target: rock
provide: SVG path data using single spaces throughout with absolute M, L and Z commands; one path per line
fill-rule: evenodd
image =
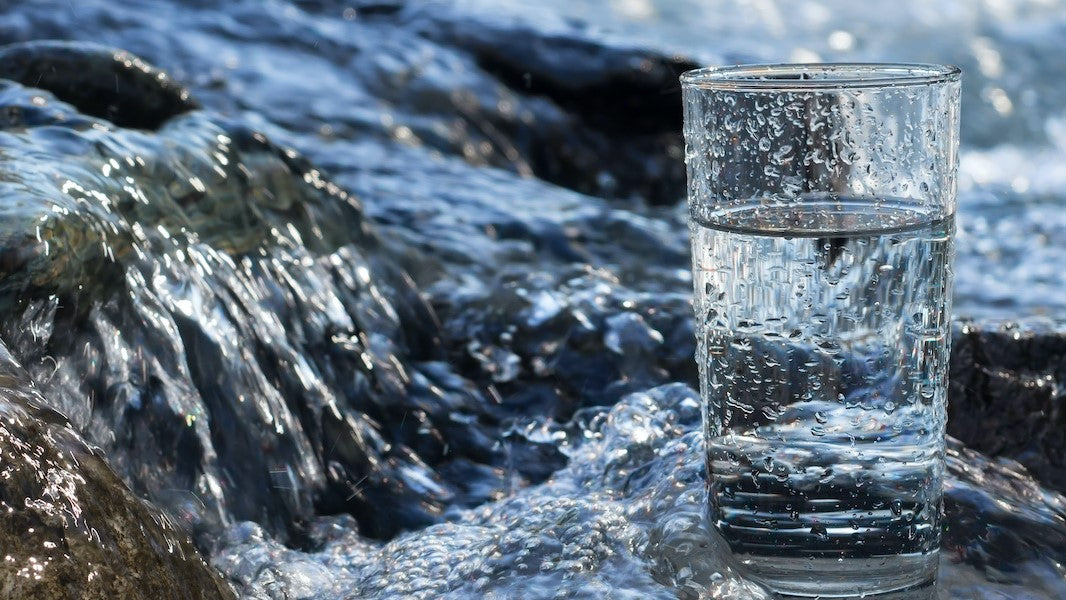
M 614 41 L 593 32 L 589 27 L 544 15 L 539 23 L 498 15 L 478 17 L 436 7 L 417 10 L 410 20 L 423 36 L 472 54 L 478 65 L 521 97 L 546 98 L 574 117 L 565 131 L 548 127 L 510 132 L 538 177 L 582 192 L 598 195 L 634 195 L 659 203 L 674 203 L 683 198 L 685 177 L 681 152 L 680 73 L 698 66 L 694 62 Z
M 1031 320 L 1020 322 L 962 322 L 956 329 L 952 350 L 948 431 L 971 448 L 990 455 L 1010 458 L 1022 464 L 1042 483 L 1055 490 L 1066 491 L 1066 350 L 1066 328 L 1060 323 L 1042 320 Z
M 75 106 L 84 114 L 101 118 L 123 127 L 156 129 L 169 118 L 200 107 L 188 91 L 167 74 L 126 51 L 83 42 L 35 41 L 0 47 L 0 77 L 51 92 L 58 98 Z
M 199 111 L 173 117 L 153 133 L 102 126 L 42 92 L 8 83 L 0 91 L 6 106 L 35 106 L 37 125 L 20 124 L 0 134 L 10 153 L 1 158 L 0 209 L 7 216 L 0 230 L 0 303 L 10 311 L 1 332 L 45 392 L 52 407 L 63 412 L 90 441 L 100 446 L 129 486 L 159 503 L 206 547 L 221 528 L 237 520 L 254 520 L 272 534 L 293 540 L 317 511 L 356 514 L 366 535 L 382 537 L 435 522 L 466 482 L 448 482 L 434 470 L 453 460 L 491 467 L 505 459 L 485 430 L 486 403 L 478 390 L 434 361 L 442 354 L 435 316 L 364 217 L 360 203 L 291 150 L 282 149 L 248 127 Z
M 0 41 L 20 41 L 43 35 L 78 40 L 77 44 L 101 44 L 121 47 L 166 70 L 191 87 L 204 106 L 230 114 L 255 113 L 273 125 L 310 134 L 293 144 L 335 175 L 356 165 L 331 153 L 328 142 L 367 138 L 436 150 L 479 166 L 494 166 L 602 197 L 673 204 L 684 198 L 678 74 L 694 64 L 684 59 L 636 46 L 547 15 L 536 23 L 477 16 L 447 3 L 373 2 L 300 2 L 300 10 L 283 3 L 267 6 L 247 0 L 228 3 L 222 19 L 206 5 L 189 6 L 156 0 L 132 8 L 94 0 L 78 4 L 76 13 L 61 3 L 43 3 L 0 19 Z M 107 78 L 78 74 L 73 80 L 101 86 Z M 96 70 L 109 56 L 102 50 L 98 59 L 76 58 Z M 113 89 L 83 94 L 86 101 L 96 97 L 115 99 Z M 131 89 L 140 82 L 136 67 L 122 77 Z M 87 113 L 110 118 L 109 113 L 72 101 Z M 144 122 L 118 123 L 145 128 L 162 120 L 155 117 Z M 149 99 L 166 98 L 157 88 L 146 94 Z M 145 109 L 147 114 L 165 116 L 171 111 Z M 63 59 L 62 49 L 48 50 Z
M 232 590 L 200 556 L 189 537 L 166 516 L 130 492 L 108 466 L 102 454 L 86 445 L 62 416 L 45 406 L 49 403 L 36 392 L 27 374 L 16 364 L 4 346 L 0 345 L 0 544 L 6 557 L 0 564 L 0 595 L 6 598 L 105 600 L 109 598 L 195 600 L 234 598 Z

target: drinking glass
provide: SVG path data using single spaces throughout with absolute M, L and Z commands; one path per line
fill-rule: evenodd
M 696 324 L 709 488 L 708 515 L 728 559 L 740 573 L 777 592 L 797 596 L 844 597 L 875 594 L 926 584 L 936 576 L 940 536 L 959 114 L 960 72 L 954 67 L 917 64 L 792 64 L 709 68 L 686 72 L 682 78 Z

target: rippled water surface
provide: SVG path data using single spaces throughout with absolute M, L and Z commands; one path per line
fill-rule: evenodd
M 193 543 L 243 598 L 768 598 L 724 567 L 708 534 L 698 400 L 676 74 L 694 63 L 829 59 L 954 61 L 966 70 L 948 464 L 939 586 L 907 597 L 1046 599 L 1066 598 L 1066 491 L 1062 406 L 1066 381 L 1066 170 L 1066 125 L 1062 110 L 1066 7 L 1057 1 L 908 2 L 874 15 L 855 2 L 614 1 L 522 3 L 297 0 L 0 2 L 0 43 L 52 38 L 121 47 L 168 72 L 199 104 L 177 100 L 131 58 L 38 47 L 56 65 L 56 79 L 19 76 L 15 54 L 4 54 L 0 100 L 0 290 L 3 381 L 0 465 L 11 469 L 0 500 L 38 488 L 41 501 L 10 504 L 12 540 L 32 527 L 51 554 L 28 544 L 0 568 L 0 595 L 75 598 L 95 573 L 115 573 L 132 597 L 160 597 L 97 549 L 133 543 L 129 559 L 151 577 L 173 577 L 172 597 L 226 597 L 192 551 Z M 78 90 L 94 90 L 113 101 L 103 107 Z M 134 493 L 124 492 L 100 456 Z

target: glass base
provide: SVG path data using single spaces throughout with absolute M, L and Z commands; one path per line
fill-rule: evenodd
M 881 594 L 888 594 L 902 590 L 921 587 L 934 581 L 937 573 L 938 551 L 925 554 L 914 554 L 848 559 L 780 557 L 771 556 L 733 555 L 732 560 L 740 574 L 785 597 L 816 598 L 881 598 Z

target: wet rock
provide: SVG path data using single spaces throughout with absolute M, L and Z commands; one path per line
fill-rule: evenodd
M 167 70 L 195 90 L 196 97 L 208 107 L 230 113 L 253 112 L 273 124 L 311 135 L 295 145 L 336 174 L 335 157 L 317 156 L 324 143 L 361 136 L 436 150 L 475 165 L 500 167 L 525 176 L 536 176 L 575 190 L 616 198 L 635 198 L 673 204 L 683 198 L 684 177 L 679 123 L 680 92 L 676 75 L 692 63 L 598 34 L 590 29 L 546 16 L 538 23 L 479 17 L 447 3 L 364 2 L 303 2 L 301 10 L 284 3 L 268 5 L 249 0 L 228 3 L 222 20 L 210 5 L 191 5 L 154 0 L 131 7 L 96 1 L 78 4 L 75 16 L 67 3 L 50 0 L 0 20 L 0 41 L 20 41 L 43 35 L 121 47 Z M 101 98 L 114 98 L 113 91 L 101 90 Z
M 119 126 L 154 130 L 171 117 L 198 108 L 190 93 L 167 74 L 126 51 L 83 42 L 35 41 L 0 47 L 0 77 L 51 92 L 58 98 L 75 106 L 84 114 L 105 119 Z
M 484 429 L 487 403 L 479 391 L 434 358 L 442 354 L 435 316 L 364 218 L 360 203 L 291 150 L 281 149 L 247 126 L 200 112 L 173 117 L 156 134 L 124 129 L 88 118 L 40 91 L 7 83 L 0 91 L 9 105 L 36 105 L 43 116 L 34 127 L 21 124 L 0 132 L 5 148 L 0 200 L 5 216 L 0 302 L 9 310 L 2 334 L 57 408 L 108 455 L 112 465 L 134 490 L 155 500 L 207 545 L 216 531 L 235 520 L 254 520 L 274 535 L 295 539 L 316 511 L 356 514 L 366 535 L 386 537 L 439 520 L 461 485 L 443 479 L 434 468 L 455 460 L 491 467 L 504 458 Z
M 476 346 L 467 345 L 454 358 L 458 365 L 466 365 L 479 382 L 492 383 L 500 398 L 500 413 L 509 416 L 546 416 L 565 421 L 578 409 L 593 405 L 609 405 L 628 392 L 650 383 L 665 382 L 691 370 L 691 355 L 676 364 L 664 347 L 664 338 L 678 336 L 688 318 L 681 316 L 692 307 L 680 296 L 673 304 L 655 302 L 638 292 L 624 288 L 608 273 L 565 268 L 558 275 L 544 272 L 507 273 L 485 287 L 472 290 L 460 305 L 439 304 L 438 309 L 445 317 L 443 334 L 447 345 L 459 346 L 461 340 L 476 340 Z M 481 348 L 492 346 L 518 358 L 517 372 L 505 381 L 492 380 L 498 369 L 485 363 Z
M 218 529 L 235 520 L 254 520 L 271 534 L 297 540 L 315 512 L 356 514 L 364 534 L 383 538 L 437 521 L 448 507 L 477 505 L 520 482 L 539 481 L 563 463 L 555 449 L 523 438 L 500 444 L 501 427 L 515 417 L 530 416 L 532 406 L 508 400 L 501 411 L 493 407 L 491 383 L 510 386 L 507 397 L 542 388 L 549 403 L 558 404 L 555 391 L 532 380 L 548 381 L 559 371 L 568 382 L 561 418 L 589 403 L 610 403 L 638 382 L 614 385 L 598 354 L 607 339 L 600 333 L 572 337 L 562 361 L 545 361 L 542 345 L 570 328 L 537 299 L 527 316 L 523 299 L 512 305 L 542 331 L 525 340 L 524 355 L 494 345 L 486 384 L 462 378 L 441 361 L 443 346 L 470 348 L 468 330 L 453 324 L 454 339 L 436 333 L 437 320 L 393 258 L 411 250 L 374 235 L 358 203 L 297 154 L 277 146 L 246 125 L 199 112 L 170 118 L 155 134 L 126 130 L 93 119 L 35 89 L 9 84 L 2 89 L 5 104 L 38 111 L 34 120 L 9 123 L 6 144 L 20 150 L 7 158 L 5 264 L 0 296 L 13 315 L 3 332 L 59 409 L 104 450 L 132 488 L 157 500 L 206 544 Z M 594 199 L 497 174 L 484 181 L 486 198 L 498 203 L 489 240 L 502 238 L 565 262 L 589 259 L 589 251 L 626 260 L 636 270 L 641 261 L 619 252 L 613 235 L 626 234 L 628 245 L 666 257 L 671 269 L 685 261 L 682 244 L 622 210 L 604 214 Z M 573 209 L 526 226 L 499 195 L 500 184 L 551 198 Z M 684 325 L 687 320 L 640 309 L 650 338 Z M 481 250 L 465 232 L 453 228 L 462 251 L 474 257 Z M 568 223 L 604 224 L 573 241 Z M 640 364 L 639 379 L 665 377 L 663 368 Z M 468 184 L 480 179 L 465 165 L 455 175 Z M 403 162 L 395 177 L 411 182 L 411 163 Z M 538 371 L 534 378 L 520 377 L 523 358 Z M 433 191 L 432 202 L 450 199 Z M 405 264 L 425 264 L 416 256 Z
M 595 195 L 636 195 L 659 203 L 673 203 L 684 197 L 684 172 L 681 159 L 679 74 L 698 65 L 687 59 L 665 55 L 599 36 L 587 26 L 543 15 L 539 22 L 503 16 L 475 16 L 445 9 L 421 9 L 413 20 L 421 35 L 472 54 L 478 65 L 522 97 L 544 97 L 574 116 L 569 131 L 545 129 L 536 132 L 526 129 L 514 135 L 538 178 Z M 524 145 L 520 136 L 540 135 Z
M 1045 486 L 1041 486 L 1024 467 L 1015 461 L 1003 458 L 990 459 L 954 440 L 949 440 L 948 465 L 951 475 L 945 485 L 945 509 L 950 521 L 942 548 L 955 560 L 985 572 L 990 582 L 1021 587 L 1048 587 L 1043 582 L 1033 581 L 1032 564 L 1050 559 L 1057 561 L 1066 555 L 1066 531 L 1062 526 L 1066 521 L 1066 499 Z M 1009 503 L 995 501 L 998 496 L 1013 497 Z M 1049 592 L 1063 583 L 1060 577 Z
M 202 559 L 186 533 L 172 523 L 170 519 L 131 493 L 111 470 L 100 453 L 87 445 L 62 416 L 45 406 L 49 403 L 34 390 L 31 380 L 0 345 L 0 541 L 5 557 L 0 566 L 0 595 L 7 598 L 64 599 L 68 598 L 101 599 L 109 598 L 199 600 L 234 598 L 231 588 Z
M 1066 330 L 1060 322 L 1030 320 L 1023 322 L 962 322 L 957 329 L 953 344 L 950 389 L 948 431 L 971 448 L 993 456 L 1001 456 L 1018 461 L 1045 485 L 1060 491 L 1066 490 L 1066 352 Z

